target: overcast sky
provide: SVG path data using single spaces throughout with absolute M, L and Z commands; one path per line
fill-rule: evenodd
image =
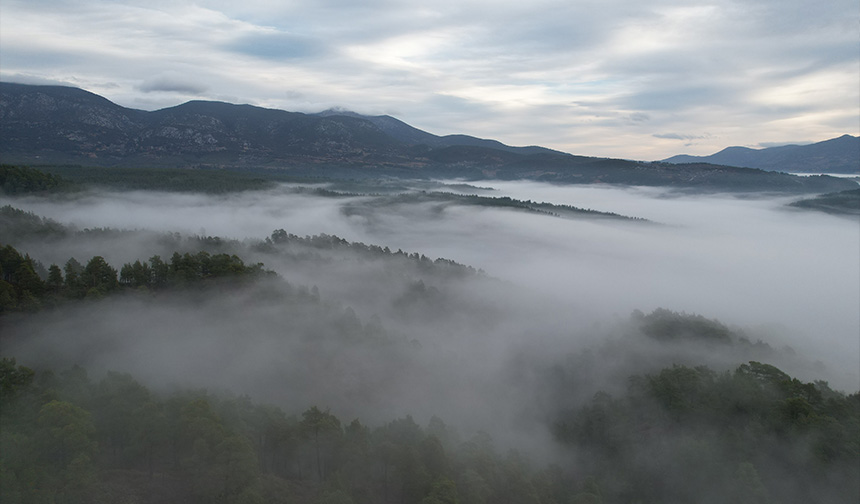
M 123 106 L 152 110 L 194 99 L 220 100 L 304 112 L 340 107 L 366 114 L 388 114 L 434 134 L 464 133 L 517 145 L 541 145 L 577 154 L 652 160 L 680 153 L 709 154 L 731 145 L 761 146 L 819 141 L 845 134 L 860 135 L 860 4 L 855 0 L 713 0 L 705 3 L 686 0 L 564 0 L 469 0 L 403 1 L 387 0 L 245 1 L 125 0 L 0 0 L 0 78 L 5 81 L 71 84 L 99 94 Z

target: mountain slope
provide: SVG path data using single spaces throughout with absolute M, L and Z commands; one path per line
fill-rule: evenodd
M 552 153 L 564 155 L 564 153 L 543 147 L 535 146 L 519 147 L 509 146 L 495 140 L 479 138 L 467 135 L 457 134 L 439 136 L 426 132 L 388 115 L 372 116 L 365 116 L 353 112 L 331 109 L 315 115 L 328 117 L 332 116 L 343 115 L 365 119 L 371 122 L 387 134 L 400 141 L 409 145 L 424 145 L 436 148 L 460 145 L 482 147 L 524 154 Z
M 678 163 L 704 162 L 732 166 L 756 168 L 775 171 L 803 173 L 860 173 L 860 137 L 854 137 L 846 134 L 840 137 L 808 145 L 790 145 L 760 149 L 752 149 L 744 147 L 729 147 L 717 153 L 707 156 L 698 156 L 680 155 L 667 158 L 665 162 Z
M 708 191 L 831 192 L 853 188 L 852 182 L 828 178 L 802 178 L 753 170 L 695 163 L 679 165 L 576 156 L 539 147 L 511 147 L 496 141 L 462 135 L 434 136 L 387 115 L 371 117 L 340 111 L 307 114 L 219 102 L 195 101 L 156 111 L 148 112 L 121 107 L 97 95 L 76 88 L 0 83 L 0 158 L 1 162 L 36 165 L 65 164 L 116 167 L 216 167 L 238 169 L 278 169 L 299 176 L 341 178 L 393 177 L 482 179 L 487 178 L 540 180 L 557 183 L 603 183 L 677 187 Z

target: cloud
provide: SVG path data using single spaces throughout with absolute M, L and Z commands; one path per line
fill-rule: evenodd
M 796 141 L 785 141 L 783 142 L 764 142 L 756 144 L 757 147 L 763 148 L 778 147 L 790 145 L 807 145 L 812 142 Z
M 22 84 L 37 85 L 51 85 L 58 86 L 77 87 L 74 83 L 66 80 L 58 80 L 46 78 L 38 76 L 22 74 L 6 74 L 0 71 L 0 77 L 4 81 Z
M 226 49 L 259 58 L 277 61 L 303 58 L 322 57 L 326 51 L 325 45 L 306 37 L 302 37 L 282 32 L 270 31 L 245 35 L 225 45 Z
M 139 85 L 138 89 L 144 93 L 161 92 L 168 92 L 192 95 L 198 95 L 208 91 L 208 86 L 196 83 L 184 77 L 177 75 L 163 75 L 148 79 Z
M 214 235 L 238 240 L 224 245 L 249 263 L 262 262 L 294 286 L 317 286 L 324 304 L 295 304 L 265 285 L 226 296 L 120 296 L 103 303 L 82 303 L 5 326 L 4 352 L 24 364 L 85 365 L 95 374 L 106 369 L 130 372 L 149 385 L 226 389 L 297 412 L 315 403 L 332 409 L 335 414 L 373 424 L 411 413 L 422 424 L 435 414 L 466 432 L 485 428 L 503 445 L 535 450 L 535 431 L 546 432 L 546 412 L 589 399 L 598 388 L 625 391 L 627 376 L 678 363 L 732 369 L 750 356 L 741 352 L 660 346 L 632 338 L 626 321 L 634 308 L 649 312 L 659 307 L 714 318 L 778 349 L 790 344 L 796 355 L 776 350 L 766 361 L 805 381 L 828 379 L 833 387 L 852 392 L 860 385 L 856 363 L 860 269 L 856 259 L 860 251 L 856 221 L 823 214 L 785 211 L 789 198 L 749 195 L 739 199 L 724 195 L 695 196 L 641 188 L 558 186 L 529 182 L 481 182 L 496 189 L 491 195 L 565 204 L 650 218 L 661 225 L 585 219 L 565 219 L 502 209 L 430 204 L 383 203 L 374 197 L 324 198 L 278 189 L 220 196 L 184 194 L 91 192 L 76 199 L 12 198 L 14 206 L 85 228 L 113 227 Z M 123 234 L 93 233 L 45 245 L 19 248 L 45 265 L 101 255 L 112 265 L 193 249 L 199 243 L 137 230 Z M 351 240 L 453 260 L 486 270 L 488 277 L 447 276 L 421 266 L 293 244 L 275 252 L 252 246 L 278 227 L 299 236 L 329 233 Z M 332 338 L 338 334 L 332 324 L 349 306 L 364 325 L 377 318 L 388 333 L 371 347 Z M 548 373 L 587 360 L 581 381 L 553 397 L 544 386 Z M 409 301 L 418 278 L 436 298 Z M 531 428 L 526 443 L 511 440 Z
M 651 135 L 656 138 L 664 139 L 681 140 L 691 140 L 704 139 L 709 137 L 706 135 L 695 135 L 672 133 L 661 133 Z

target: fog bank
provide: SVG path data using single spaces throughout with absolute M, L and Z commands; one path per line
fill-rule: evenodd
M 860 228 L 856 220 L 786 209 L 787 198 L 770 196 L 688 195 L 641 188 L 554 186 L 539 183 L 493 182 L 494 195 L 577 206 L 647 218 L 655 223 L 597 219 L 568 219 L 507 209 L 430 203 L 376 204 L 374 196 L 326 197 L 296 193 L 288 188 L 223 196 L 153 193 L 93 193 L 74 199 L 7 198 L 4 203 L 81 228 L 107 227 L 218 236 L 242 241 L 231 246 L 248 262 L 262 261 L 293 286 L 318 286 L 320 301 L 297 305 L 262 291 L 234 298 L 160 301 L 114 300 L 78 311 L 60 312 L 20 326 L 14 344 L 3 342 L 23 362 L 45 356 L 100 368 L 133 372 L 149 382 L 229 389 L 300 410 L 315 402 L 342 415 L 383 420 L 408 413 L 426 419 L 435 414 L 467 430 L 497 423 L 511 438 L 547 434 L 540 423 L 559 397 L 538 392 L 547 386 L 546 368 L 579 362 L 581 389 L 568 395 L 587 398 L 597 389 L 617 387 L 628 374 L 687 360 L 730 368 L 750 356 L 736 350 L 717 355 L 705 348 L 672 348 L 632 339 L 628 318 L 633 309 L 649 312 L 659 307 L 702 315 L 745 330 L 753 342 L 760 337 L 780 353 L 773 362 L 803 380 L 825 379 L 841 390 L 857 391 L 860 348 Z M 277 228 L 300 236 L 326 233 L 365 243 L 452 260 L 485 270 L 486 276 L 452 277 L 389 259 L 358 258 L 350 253 L 285 247 L 270 253 L 253 247 Z M 114 265 L 169 252 L 172 245 L 143 232 L 124 234 L 119 240 L 74 237 L 45 247 L 32 242 L 21 249 L 45 264 L 102 254 Z M 385 343 L 369 346 L 337 340 L 341 323 Z M 785 344 L 794 348 L 796 359 L 780 350 Z M 590 368 L 588 355 L 600 357 Z

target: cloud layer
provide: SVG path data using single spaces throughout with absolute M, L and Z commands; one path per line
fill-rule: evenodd
M 846 133 L 859 134 L 856 118 L 860 105 L 856 28 L 860 13 L 852 0 L 836 0 L 825 5 L 810 0 L 737 2 L 724 0 L 699 5 L 673 0 L 642 3 L 623 0 L 596 3 L 547 0 L 525 4 L 510 2 L 361 2 L 194 2 L 66 0 L 4 0 L 0 20 L 0 77 L 7 80 L 72 83 L 129 107 L 150 109 L 172 106 L 189 99 L 214 99 L 308 112 L 339 106 L 369 114 L 390 114 L 436 134 L 463 133 L 493 138 L 515 145 L 542 145 L 579 154 L 655 160 L 679 153 L 710 154 L 726 146 L 802 140 L 819 141 Z
M 766 196 L 686 195 L 650 188 L 556 186 L 532 182 L 493 182 L 494 194 L 646 217 L 654 223 L 599 219 L 566 219 L 496 207 L 477 207 L 374 197 L 323 197 L 282 186 L 272 190 L 217 196 L 170 193 L 97 191 L 52 200 L 39 197 L 7 197 L 13 206 L 81 228 L 120 228 L 139 231 L 92 231 L 45 242 L 40 234 L 13 244 L 44 265 L 100 255 L 116 267 L 138 259 L 200 249 L 201 241 L 174 234 L 223 236 L 223 252 L 238 253 L 248 263 L 262 262 L 294 287 L 262 281 L 244 289 L 181 290 L 155 295 L 128 292 L 99 301 L 82 300 L 35 316 L 0 318 L 3 353 L 29 365 L 63 368 L 80 363 L 97 376 L 106 370 L 129 372 L 155 390 L 184 387 L 226 390 L 298 412 L 316 403 L 340 416 L 375 423 L 410 414 L 423 425 L 435 414 L 467 435 L 485 429 L 504 447 L 516 447 L 531 456 L 553 457 L 546 420 L 589 399 L 599 390 L 622 395 L 632 374 L 651 373 L 673 364 L 705 365 L 722 372 L 750 360 L 767 362 L 804 381 L 827 380 L 834 388 L 851 393 L 858 389 L 860 236 L 857 220 L 785 208 L 790 198 Z M 661 342 L 642 336 L 629 316 L 635 308 L 648 313 L 660 307 L 716 319 L 761 345 L 716 345 L 710 341 Z M 259 242 L 279 227 L 295 235 L 334 234 L 351 241 L 449 259 L 485 270 L 487 275 L 466 273 L 395 254 L 360 254 L 353 249 L 314 247 L 301 240 Z
M 372 198 L 321 198 L 281 189 L 222 196 L 152 193 L 94 193 L 87 197 L 54 202 L 41 199 L 18 199 L 12 203 L 19 208 L 83 228 L 143 229 L 259 240 L 280 228 L 297 235 L 334 234 L 345 239 L 451 259 L 480 269 L 508 283 L 517 305 L 533 305 L 534 311 L 494 335 L 498 343 L 565 333 L 571 328 L 588 326 L 584 320 L 626 318 L 635 308 L 648 312 L 660 307 L 718 318 L 724 323 L 750 328 L 774 346 L 788 345 L 831 368 L 828 378 L 844 390 L 857 388 L 858 320 L 860 237 L 855 219 L 785 209 L 786 197 L 683 196 L 658 189 L 560 186 L 518 182 L 494 182 L 495 194 L 644 217 L 661 225 L 584 219 L 571 220 L 499 209 L 425 204 L 363 205 L 361 211 L 347 210 Z M 354 308 L 365 320 L 376 312 L 371 300 L 384 297 L 370 294 L 375 278 L 357 279 L 353 263 L 335 264 L 308 274 L 263 256 L 255 258 L 299 285 L 315 285 Z M 99 254 L 115 265 L 170 252 L 151 248 L 152 236 L 124 237 L 120 246 L 94 236 L 82 244 L 25 250 L 46 265 L 65 262 L 71 254 L 81 260 Z

